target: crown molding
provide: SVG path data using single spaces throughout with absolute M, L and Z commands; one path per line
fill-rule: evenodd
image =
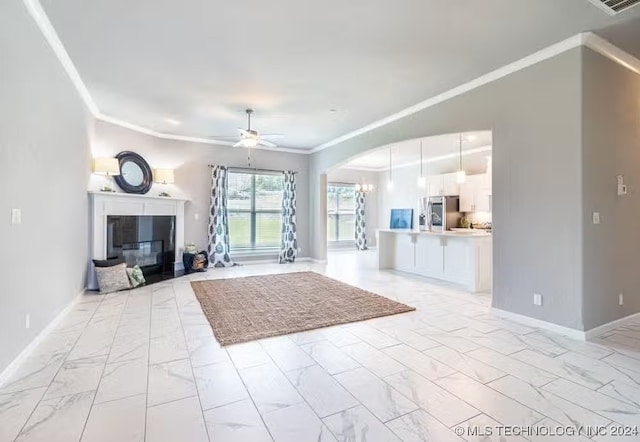
M 636 74 L 640 74 L 640 59 L 634 56 L 614 45 L 607 40 L 592 32 L 583 33 L 583 43 L 585 46 L 636 73 Z
M 99 113 L 98 108 L 89 91 L 63 45 L 44 10 L 38 0 L 24 0 L 24 4 L 27 10 L 50 46 L 88 109 L 94 117 Z
M 640 75 L 640 60 L 592 32 L 585 32 L 569 38 L 468 82 L 416 104 L 361 128 L 350 132 L 311 149 L 299 149 L 279 147 L 256 146 L 254 149 L 300 154 L 313 154 L 431 107 L 541 62 L 579 46 L 586 46 Z M 103 114 L 99 109 L 44 10 L 38 0 L 23 0 L 25 6 L 55 54 L 88 109 L 96 119 L 120 126 L 144 134 L 162 139 L 226 146 L 233 146 L 230 142 L 191 136 L 163 133 L 111 116 Z
M 65 48 L 42 6 L 38 0 L 23 0 L 25 7 L 52 49 L 85 105 L 95 119 L 126 128 L 130 130 L 161 139 L 177 141 L 181 141 L 232 147 L 236 143 L 212 139 L 159 132 L 101 112 Z M 254 150 L 264 150 L 300 154 L 311 154 L 310 149 L 299 149 L 280 147 L 254 146 Z
M 98 120 L 122 127 L 150 136 L 166 140 L 190 142 L 213 145 L 233 147 L 235 143 L 226 141 L 222 141 L 206 138 L 163 133 L 110 116 L 106 115 L 100 113 L 94 117 Z M 295 149 L 291 148 L 261 146 L 259 145 L 251 148 L 254 150 L 264 150 L 300 154 L 311 154 L 310 150 Z
M 640 74 L 640 60 L 592 32 L 584 32 L 576 35 L 495 70 L 489 73 L 398 112 L 361 128 L 336 138 L 312 149 L 312 153 L 318 152 L 421 111 L 495 81 L 580 46 L 586 46 L 629 69 L 636 73 Z

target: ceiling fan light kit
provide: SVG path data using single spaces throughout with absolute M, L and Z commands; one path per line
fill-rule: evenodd
M 239 140 L 232 147 L 236 147 L 253 148 L 259 146 L 264 146 L 272 148 L 278 147 L 276 144 L 266 139 L 268 137 L 280 137 L 284 134 L 275 133 L 267 134 L 262 134 L 258 131 L 251 128 L 251 118 L 254 110 L 248 107 L 245 111 L 247 118 L 247 128 L 245 129 L 238 128 L 239 135 L 233 136 L 209 136 L 213 139 L 235 139 Z
M 255 110 L 249 108 L 244 111 L 247 115 L 247 129 L 239 129 L 240 139 L 233 147 L 240 147 L 251 148 L 255 147 L 259 145 L 270 147 L 277 147 L 276 144 L 262 138 L 269 135 L 261 135 L 259 131 L 251 129 L 251 117 Z

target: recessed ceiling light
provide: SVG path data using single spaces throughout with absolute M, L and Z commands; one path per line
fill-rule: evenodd
M 328 110 L 330 111 L 328 112 L 333 113 L 337 113 L 337 109 L 333 108 L 332 108 Z
M 181 124 L 182 123 L 178 120 L 171 118 L 164 118 L 164 121 L 172 125 L 177 126 Z

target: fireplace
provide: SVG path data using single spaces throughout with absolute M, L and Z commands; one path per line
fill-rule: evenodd
M 91 259 L 100 259 L 119 256 L 125 257 L 128 266 L 139 265 L 142 269 L 148 282 L 155 282 L 183 274 L 182 254 L 184 249 L 184 209 L 187 198 L 90 191 L 91 237 Z M 98 289 L 93 263 L 89 260 L 87 285 L 90 290 Z
M 175 216 L 113 216 L 107 216 L 107 258 L 124 257 L 128 267 L 139 266 L 142 270 L 146 280 L 150 283 L 172 278 L 174 277 L 175 248 Z

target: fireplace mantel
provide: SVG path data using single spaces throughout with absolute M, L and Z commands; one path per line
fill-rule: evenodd
M 175 237 L 176 256 L 174 266 L 174 273 L 181 274 L 184 270 L 182 259 L 182 255 L 184 248 L 184 206 L 188 199 L 181 197 L 162 197 L 151 195 L 142 195 L 112 192 L 89 191 L 90 202 L 91 259 L 105 259 L 107 244 L 107 216 L 113 215 L 128 216 L 176 216 Z M 97 283 L 92 263 L 89 261 L 88 284 L 88 289 L 97 289 Z

